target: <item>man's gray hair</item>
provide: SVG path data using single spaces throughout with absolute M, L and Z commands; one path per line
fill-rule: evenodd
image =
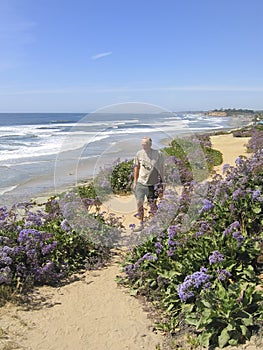
M 148 141 L 146 142 L 149 143 L 151 146 L 152 144 L 152 139 L 150 137 L 144 136 L 143 139 L 144 140 Z

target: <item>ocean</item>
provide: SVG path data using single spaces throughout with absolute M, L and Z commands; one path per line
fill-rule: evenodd
M 153 140 L 153 148 L 162 148 L 164 140 L 170 140 L 182 133 L 197 133 L 223 129 L 232 129 L 239 126 L 238 118 L 224 117 L 210 117 L 202 113 L 172 113 L 166 112 L 156 113 L 119 113 L 99 111 L 94 113 L 0 113 L 0 205 L 11 205 L 15 203 L 50 194 L 55 194 L 69 187 L 80 183 L 95 176 L 102 168 L 111 164 L 118 159 L 122 160 L 131 159 L 140 147 L 140 141 L 143 136 L 151 136 Z

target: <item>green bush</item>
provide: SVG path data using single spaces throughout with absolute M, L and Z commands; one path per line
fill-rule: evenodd
M 171 143 L 169 147 L 165 147 L 163 150 L 166 155 L 174 157 L 180 176 L 182 182 L 187 182 L 193 179 L 198 182 L 203 180 L 207 178 L 208 174 L 213 170 L 213 167 L 222 164 L 223 160 L 222 154 L 220 151 L 212 149 L 212 147 L 209 135 L 199 135 L 197 136 L 188 136 L 179 138 L 175 138 Z
M 93 182 L 89 182 L 91 183 L 84 184 L 77 187 L 77 190 L 80 196 L 80 197 L 85 198 L 89 198 L 93 199 L 97 198 L 97 193 L 95 188 Z
M 126 194 L 131 192 L 131 187 L 133 179 L 133 160 L 127 161 L 129 160 L 122 162 L 121 162 L 114 166 L 110 178 L 110 182 L 113 193 L 120 194 Z

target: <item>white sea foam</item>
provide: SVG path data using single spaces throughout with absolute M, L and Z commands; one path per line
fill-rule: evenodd
M 102 135 L 92 136 L 81 133 L 76 138 L 76 135 L 70 134 L 65 134 L 64 137 L 52 137 L 46 138 L 36 145 L 30 145 L 30 143 L 25 143 L 17 148 L 12 149 L 14 150 L 0 150 L 0 161 L 15 160 L 15 159 L 20 160 L 24 158 L 37 158 L 43 156 L 57 155 L 58 153 L 72 150 L 83 147 L 84 145 L 101 140 L 108 137 L 107 135 Z
M 116 120 L 106 121 L 91 121 L 89 116 L 82 119 L 77 123 L 64 123 L 31 125 L 24 125 L 6 126 L 0 127 L 0 161 L 3 162 L 18 160 L 22 158 L 37 158 L 43 156 L 49 156 L 57 154 L 60 152 L 68 151 L 84 147 L 87 144 L 90 148 L 92 143 L 108 138 L 118 137 L 130 135 L 145 134 L 156 132 L 161 132 L 166 135 L 173 134 L 177 131 L 188 129 L 190 124 L 195 124 L 210 121 L 213 128 L 217 128 L 221 121 L 220 117 L 212 119 L 201 115 L 195 115 L 195 120 L 190 114 L 189 117 L 179 118 L 178 116 L 172 117 L 165 117 L 154 120 L 150 119 L 142 120 L 143 124 L 140 124 L 138 119 L 121 119 L 117 117 Z M 203 130 L 208 128 L 200 124 L 200 127 L 192 127 L 191 130 Z
M 162 147 L 161 140 L 178 133 L 223 128 L 226 122 L 226 118 L 210 118 L 199 113 L 181 114 L 159 114 L 150 115 L 108 114 L 93 113 L 79 119 L 71 116 L 49 117 L 39 115 L 26 117 L 15 116 L 12 126 L 7 116 L 0 119 L 0 166 L 1 170 L 0 189 L 1 200 L 4 204 L 5 197 L 12 196 L 12 192 L 19 191 L 15 189 L 29 179 L 49 175 L 51 180 L 54 170 L 54 163 L 57 162 L 70 167 L 73 161 L 93 159 L 100 156 L 103 161 L 108 157 L 112 159 L 119 156 L 118 152 L 122 152 L 122 156 L 132 156 L 133 147 L 127 149 L 120 142 L 130 142 L 134 147 L 134 153 L 140 146 L 140 137 L 149 134 L 153 137 L 155 146 Z M 25 120 L 25 125 L 18 125 L 21 120 Z M 32 191 L 38 190 L 36 186 Z
M 17 189 L 17 185 L 13 185 L 15 186 L 4 187 L 0 187 L 0 195 L 4 195 L 3 194 L 13 191 L 16 187 Z

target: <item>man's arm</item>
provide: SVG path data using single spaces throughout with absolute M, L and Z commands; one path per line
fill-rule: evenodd
M 159 162 L 159 167 L 158 171 L 161 181 L 162 184 L 165 181 L 164 176 L 164 165 L 165 161 L 163 153 L 160 150 L 159 153 L 159 157 L 160 155 Z
M 140 166 L 138 165 L 134 165 L 134 179 L 133 188 L 135 189 L 139 175 Z

